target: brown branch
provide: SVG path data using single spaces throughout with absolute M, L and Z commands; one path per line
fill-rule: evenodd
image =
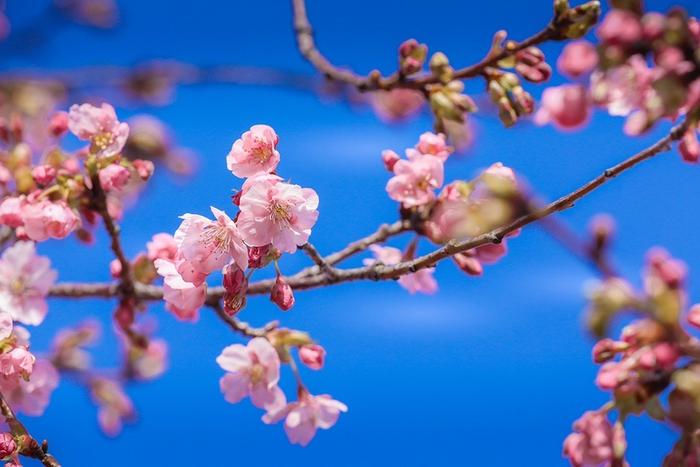
M 569 209 L 579 200 L 618 175 L 642 162 L 670 149 L 671 143 L 681 138 L 689 124 L 687 120 L 671 129 L 670 133 L 647 148 L 605 171 L 579 188 L 538 210 L 522 216 L 510 223 L 478 236 L 460 241 L 453 240 L 434 251 L 418 258 L 389 266 L 381 264 L 349 269 L 335 269 L 335 276 L 330 276 L 321 271 L 308 274 L 301 272 L 287 279 L 293 289 L 300 290 L 364 279 L 375 280 L 385 280 L 396 279 L 403 275 L 415 272 L 420 269 L 434 266 L 437 262 L 461 252 L 491 243 L 499 243 L 508 234 L 557 212 Z M 354 243 L 334 254 L 323 259 L 329 264 L 332 264 L 357 252 L 375 242 L 392 234 L 411 229 L 404 222 L 381 227 L 377 232 Z M 86 284 L 90 291 L 83 290 L 83 284 L 59 284 L 51 289 L 50 295 L 57 297 L 83 297 L 90 296 L 109 297 L 115 295 L 114 284 Z M 142 300 L 162 300 L 163 292 L 161 287 L 135 284 L 135 296 Z M 268 294 L 274 285 L 274 278 L 251 283 L 248 288 L 248 295 Z M 224 287 L 211 287 L 208 291 L 208 303 L 218 300 L 224 295 Z
M 292 0 L 294 26 L 298 48 L 303 57 L 328 79 L 352 85 L 361 91 L 390 90 L 396 88 L 407 88 L 419 90 L 424 90 L 426 86 L 440 81 L 438 76 L 431 74 L 426 74 L 417 78 L 409 79 L 396 72 L 384 78 L 377 70 L 373 70 L 368 76 L 361 76 L 350 70 L 337 67 L 330 62 L 320 51 L 317 47 L 313 36 L 313 29 L 307 15 L 305 0 Z M 529 47 L 557 38 L 560 25 L 559 20 L 555 19 L 548 24 L 545 28 L 521 42 L 509 41 L 501 51 L 495 54 L 489 53 L 484 59 L 477 63 L 454 71 L 454 79 L 462 79 L 480 76 L 486 68 L 496 65 L 499 61 Z
M 39 460 L 45 467 L 60 467 L 60 464 L 55 457 L 48 453 L 48 442 L 44 440 L 41 444 L 34 438 L 31 435 L 21 421 L 17 417 L 4 396 L 0 392 L 0 412 L 4 417 L 14 437 L 24 438 L 18 444 L 20 448 L 19 453 L 24 456 Z

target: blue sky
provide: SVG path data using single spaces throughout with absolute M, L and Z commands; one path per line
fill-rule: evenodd
M 320 372 L 304 372 L 312 392 L 332 394 L 351 408 L 331 431 L 321 432 L 307 449 L 288 445 L 281 426 L 265 426 L 250 403 L 227 404 L 217 390 L 221 371 L 214 360 L 224 346 L 241 341 L 205 310 L 198 325 L 176 322 L 157 303 L 147 312 L 159 321 L 159 332 L 171 345 L 171 369 L 158 381 L 129 388 L 141 415 L 116 441 L 104 438 L 97 429 L 94 409 L 82 388 L 63 380 L 44 418 L 26 419 L 31 431 L 50 440 L 52 452 L 67 465 L 125 465 L 222 466 L 237 463 L 267 465 L 564 465 L 560 445 L 578 415 L 607 401 L 592 383 L 597 367 L 589 360 L 592 341 L 582 328 L 583 286 L 593 273 L 534 226 L 509 243 L 510 254 L 481 278 L 467 277 L 446 261 L 436 270 L 441 292 L 434 296 L 411 297 L 395 283 L 357 283 L 298 293 L 295 309 L 283 315 L 264 297 L 253 297 L 241 318 L 259 324 L 276 317 L 285 325 L 310 331 L 328 350 L 327 366 Z M 426 115 L 402 126 L 386 126 L 367 109 L 355 109 L 298 91 L 268 87 L 214 86 L 180 88 L 172 106 L 160 108 L 119 107 L 120 117 L 149 111 L 175 129 L 179 143 L 199 152 L 199 170 L 185 185 L 161 172 L 122 225 L 127 253 L 137 254 L 155 232 L 174 231 L 183 212 L 207 213 L 209 204 L 230 210 L 228 194 L 241 183 L 226 170 L 224 157 L 234 139 L 254 123 L 270 123 L 280 135 L 281 174 L 320 193 L 320 217 L 311 239 L 322 253 L 330 252 L 396 218 L 396 206 L 383 191 L 388 176 L 379 159 L 381 149 L 409 147 L 432 124 Z M 128 64 L 148 58 L 171 58 L 205 65 L 227 63 L 276 67 L 313 73 L 295 50 L 288 1 L 122 1 L 121 25 L 114 31 L 96 31 L 74 26 L 61 27 L 46 45 L 17 55 L 0 46 L 2 69 L 29 68 L 61 69 L 98 64 Z M 454 0 L 431 2 L 357 0 L 350 5 L 310 0 L 307 7 L 321 47 L 334 62 L 365 72 L 375 67 L 391 72 L 398 43 L 412 36 L 447 54 L 455 65 L 472 63 L 484 54 L 494 31 L 504 27 L 517 39 L 537 31 L 549 19 L 551 1 L 466 2 Z M 690 298 L 700 293 L 693 271 L 700 258 L 693 234 L 700 226 L 693 203 L 700 195 L 698 168 L 682 163 L 677 153 L 670 153 L 643 164 L 587 197 L 561 216 L 581 231 L 596 212 L 614 215 L 620 228 L 614 256 L 619 269 L 637 282 L 644 254 L 650 246 L 663 245 L 691 266 Z M 497 160 L 511 166 L 544 196 L 553 200 L 655 140 L 665 128 L 633 140 L 622 135 L 622 121 L 599 113 L 584 131 L 567 134 L 525 123 L 507 131 L 491 115 L 476 116 L 477 143 L 465 156 L 450 159 L 446 178 L 468 178 Z M 114 364 L 116 341 L 109 331 L 110 301 L 53 301 L 45 324 L 34 331 L 34 349 L 46 349 L 55 330 L 94 315 L 101 318 L 108 332 L 96 351 L 99 364 Z M 40 248 L 53 259 L 62 280 L 107 280 L 110 253 L 103 234 L 88 250 L 73 240 L 46 243 Z M 675 439 L 672 430 L 633 416 L 628 425 L 632 466 L 656 465 Z M 27 25 L 45 2 L 8 1 L 8 15 Z M 299 255 L 282 264 L 291 273 L 306 260 Z M 560 49 L 560 43 L 543 47 L 552 60 Z M 665 11 L 671 2 L 650 0 L 649 6 Z M 481 93 L 483 82 L 468 83 L 469 92 Z

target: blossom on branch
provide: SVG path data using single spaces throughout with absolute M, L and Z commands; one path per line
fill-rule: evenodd
M 235 141 L 226 159 L 228 169 L 235 175 L 241 178 L 250 177 L 261 172 L 267 173 L 274 172 L 280 160 L 280 154 L 276 148 L 279 142 L 279 138 L 273 129 L 267 125 L 254 125 L 240 137 L 242 138 Z
M 104 102 L 99 108 L 90 104 L 75 105 L 71 106 L 68 116 L 69 120 L 68 125 L 70 131 L 82 140 L 90 141 L 90 152 L 101 158 L 111 157 L 119 154 L 126 143 L 129 132 L 129 125 L 118 121 L 114 107 Z

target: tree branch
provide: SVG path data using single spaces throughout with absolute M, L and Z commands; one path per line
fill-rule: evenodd
M 410 80 L 396 72 L 384 78 L 377 70 L 373 70 L 368 76 L 361 76 L 350 70 L 337 67 L 330 62 L 320 51 L 317 47 L 313 36 L 313 29 L 307 15 L 305 0 L 292 0 L 293 20 L 298 48 L 303 57 L 328 79 L 348 84 L 362 91 L 390 90 L 397 88 L 407 88 L 419 90 L 423 90 L 427 85 L 439 82 L 439 77 L 432 74 L 427 74 Z M 555 19 L 539 32 L 521 42 L 509 41 L 505 47 L 499 53 L 493 54 L 489 53 L 484 59 L 477 63 L 454 71 L 454 79 L 464 79 L 481 75 L 485 69 L 496 64 L 501 60 L 529 47 L 537 45 L 557 37 L 558 29 L 558 24 Z
M 60 464 L 55 457 L 48 453 L 48 445 L 47 440 L 40 444 L 35 438 L 33 438 L 21 421 L 17 417 L 4 396 L 0 392 L 0 412 L 4 417 L 12 432 L 13 436 L 24 438 L 18 445 L 20 448 L 19 453 L 24 456 L 33 458 L 38 460 L 46 467 L 60 467 Z
M 461 252 L 491 243 L 499 243 L 506 235 L 527 225 L 540 220 L 554 213 L 563 211 L 573 207 L 576 202 L 618 175 L 642 162 L 670 149 L 671 143 L 680 139 L 690 124 L 686 120 L 671 129 L 670 133 L 650 146 L 618 164 L 604 171 L 599 175 L 570 193 L 536 211 L 520 217 L 512 222 L 488 232 L 469 239 L 458 241 L 454 240 L 426 255 L 390 266 L 379 264 L 356 268 L 344 269 L 335 268 L 335 276 L 329 276 L 314 265 L 286 279 L 294 291 L 365 279 L 374 280 L 392 280 L 421 269 L 434 266 L 437 262 Z M 343 249 L 322 259 L 328 264 L 332 265 L 392 235 L 412 229 L 407 221 L 401 221 L 390 225 L 384 225 L 376 232 L 347 246 Z M 57 297 L 111 297 L 118 294 L 114 284 L 104 283 L 102 284 L 58 284 L 51 289 L 50 296 Z M 137 284 L 134 290 L 135 296 L 142 300 L 160 300 L 163 296 L 162 288 L 158 286 Z M 251 283 L 248 288 L 248 295 L 268 294 L 274 285 L 274 278 Z M 220 299 L 224 293 L 223 286 L 208 288 L 208 303 Z

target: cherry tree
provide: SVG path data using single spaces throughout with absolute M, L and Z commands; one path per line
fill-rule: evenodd
M 643 285 L 639 290 L 617 272 L 610 255 L 614 225 L 609 217 L 597 217 L 585 238 L 571 230 L 554 216 L 639 164 L 673 150 L 691 165 L 700 161 L 700 23 L 679 7 L 663 13 L 644 10 L 641 0 L 614 0 L 604 8 L 595 0 L 576 5 L 556 0 L 541 30 L 523 40 L 510 39 L 506 31 L 496 32 L 483 59 L 465 67 L 412 38 L 398 46 L 396 71 L 385 76 L 375 69 L 366 75 L 337 65 L 317 46 L 304 0 L 292 0 L 293 25 L 300 54 L 324 77 L 323 86 L 277 70 L 199 69 L 193 64 L 151 62 L 134 67 L 93 70 L 89 78 L 78 72 L 43 77 L 13 76 L 0 80 L 1 95 L 27 93 L 38 103 L 31 114 L 9 100 L 0 102 L 0 245 L 0 410 L 6 422 L 0 441 L 0 458 L 9 466 L 19 466 L 22 457 L 35 458 L 48 467 L 61 464 L 24 426 L 17 415 L 42 416 L 61 377 L 73 377 L 86 387 L 97 408 L 98 425 L 106 434 L 117 435 L 136 412 L 125 383 L 158 378 L 167 368 L 168 345 L 143 324 L 149 306 L 160 301 L 180 321 L 195 324 L 202 309 L 211 309 L 232 332 L 231 344 L 210 357 L 221 367 L 220 394 L 229 404 L 250 403 L 260 410 L 262 424 L 282 425 L 291 444 L 308 445 L 321 430 L 332 429 L 349 406 L 304 384 L 304 371 L 322 371 L 327 351 L 307 331 L 285 327 L 283 318 L 255 326 L 239 318 L 251 296 L 264 295 L 283 312 L 294 309 L 296 293 L 353 281 L 394 281 L 409 294 L 437 294 L 434 270 L 450 259 L 468 276 L 479 277 L 487 266 L 506 259 L 507 247 L 518 248 L 518 232 L 538 222 L 601 276 L 591 293 L 585 319 L 596 340 L 591 357 L 601 367 L 594 383 L 611 397 L 602 407 L 585 407 L 563 443 L 563 454 L 574 466 L 623 466 L 628 445 L 624 423 L 631 414 L 644 415 L 679 429 L 678 441 L 663 462 L 670 467 L 700 463 L 700 341 L 694 334 L 700 326 L 700 307 L 687 296 L 687 266 L 660 247 L 649 251 L 642 268 Z M 234 194 L 227 205 L 212 206 L 209 213 L 183 213 L 176 232 L 155 232 L 141 252 L 131 258 L 123 249 L 119 222 L 157 169 L 188 172 L 187 151 L 176 146 L 164 124 L 144 116 L 124 123 L 110 102 L 74 102 L 60 109 L 55 88 L 69 96 L 82 86 L 101 86 L 107 95 L 125 94 L 152 104 L 164 102 L 177 86 L 204 81 L 238 82 L 247 80 L 332 94 L 371 106 L 383 121 L 407 119 L 426 109 L 435 122 L 408 148 L 388 148 L 376 157 L 377 169 L 386 170 L 386 185 L 375 187 L 396 203 L 396 218 L 332 253 L 321 252 L 312 244 L 322 205 L 314 188 L 288 182 L 295 174 L 278 171 L 280 134 L 268 124 L 252 122 L 215 162 L 229 172 Z M 553 201 L 545 204 L 514 170 L 495 160 L 472 180 L 445 180 L 445 162 L 470 139 L 469 118 L 482 107 L 494 109 L 505 128 L 527 119 L 568 132 L 585 126 L 595 111 L 626 117 L 621 137 L 669 126 L 668 134 Z M 88 346 L 99 338 L 99 325 L 90 321 L 62 329 L 44 358 L 31 347 L 30 327 L 40 326 L 50 311 L 48 299 L 77 299 L 87 297 L 112 298 L 122 364 L 119 372 L 105 373 L 91 364 Z M 113 282 L 64 283 L 48 257 L 40 254 L 42 242 L 74 236 L 89 246 L 97 229 L 105 229 L 111 241 Z M 117 4 L 104 0 L 60 1 L 60 8 L 79 21 L 100 27 L 112 25 Z M 554 65 L 571 82 L 542 89 L 540 103 L 527 90 L 548 81 L 553 71 L 539 45 L 549 41 L 567 42 Z M 282 271 L 280 257 L 296 254 L 308 256 L 308 265 L 297 271 Z M 296 393 L 286 393 L 280 388 L 281 366 L 289 366 L 296 382 Z M 611 335 L 611 322 L 623 312 L 636 317 L 618 336 Z M 483 83 L 486 100 L 464 93 L 468 79 Z M 0 37 L 12 37 L 12 19 L 0 14 Z M 343 261 L 364 254 L 362 267 L 345 267 Z M 254 279 L 257 270 L 273 271 L 274 279 Z M 401 250 L 387 243 L 396 237 L 408 238 Z M 419 245 L 429 245 L 431 252 L 419 255 Z M 65 149 L 80 142 L 79 150 Z

